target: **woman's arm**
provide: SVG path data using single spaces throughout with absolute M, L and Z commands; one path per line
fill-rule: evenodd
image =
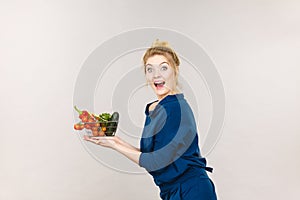
M 138 148 L 128 143 L 123 140 L 122 140 L 119 138 L 122 145 L 128 148 L 133 150 L 140 151 L 140 148 Z
M 94 137 L 84 136 L 84 138 L 85 140 L 102 146 L 111 148 L 117 151 L 125 156 L 137 164 L 139 164 L 139 160 L 141 153 L 139 149 L 127 143 L 121 139 L 117 136 L 111 137 L 101 136 L 103 137 Z

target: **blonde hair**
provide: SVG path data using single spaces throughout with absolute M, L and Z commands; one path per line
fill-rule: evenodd
M 151 57 L 155 55 L 163 55 L 170 63 L 173 68 L 174 68 L 176 78 L 178 76 L 180 61 L 177 55 L 173 49 L 171 47 L 167 41 L 161 41 L 157 39 L 152 45 L 149 49 L 147 49 L 143 57 L 143 63 L 145 67 L 147 61 L 150 57 Z M 145 68 L 143 69 L 146 70 Z

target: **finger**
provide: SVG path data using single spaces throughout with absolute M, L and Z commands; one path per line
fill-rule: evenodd
M 94 139 L 88 136 L 87 136 L 83 138 L 87 141 L 89 141 L 95 143 L 99 142 L 98 141 L 97 139 Z
M 89 136 L 84 136 L 84 140 L 88 141 L 93 142 L 96 140 L 94 139 L 93 139 Z
M 115 139 L 114 137 L 104 136 L 92 136 L 91 139 L 99 140 L 104 141 L 116 140 Z
M 90 136 L 85 135 L 83 136 L 84 140 L 89 140 L 90 138 Z
M 104 138 L 106 136 L 90 136 L 91 139 L 95 139 L 98 140 Z

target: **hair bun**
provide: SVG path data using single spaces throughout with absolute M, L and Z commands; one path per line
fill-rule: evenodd
M 156 39 L 155 42 L 154 41 L 151 47 L 153 48 L 156 47 L 163 47 L 167 48 L 172 49 L 168 42 L 166 41 L 161 41 L 158 39 Z

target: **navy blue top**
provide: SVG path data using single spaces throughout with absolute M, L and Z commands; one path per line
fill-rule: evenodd
M 147 104 L 145 111 L 146 117 L 142 137 L 140 143 L 141 155 L 139 161 L 139 165 L 147 170 L 153 177 L 156 185 L 161 186 L 167 184 L 171 184 L 183 179 L 183 177 L 186 179 L 190 177 L 197 176 L 208 178 L 205 169 L 211 172 L 212 168 L 206 167 L 206 159 L 201 156 L 198 144 L 198 138 L 196 125 L 193 113 L 183 94 L 177 94 L 167 96 L 159 102 L 153 111 L 149 111 L 149 106 L 154 102 Z

